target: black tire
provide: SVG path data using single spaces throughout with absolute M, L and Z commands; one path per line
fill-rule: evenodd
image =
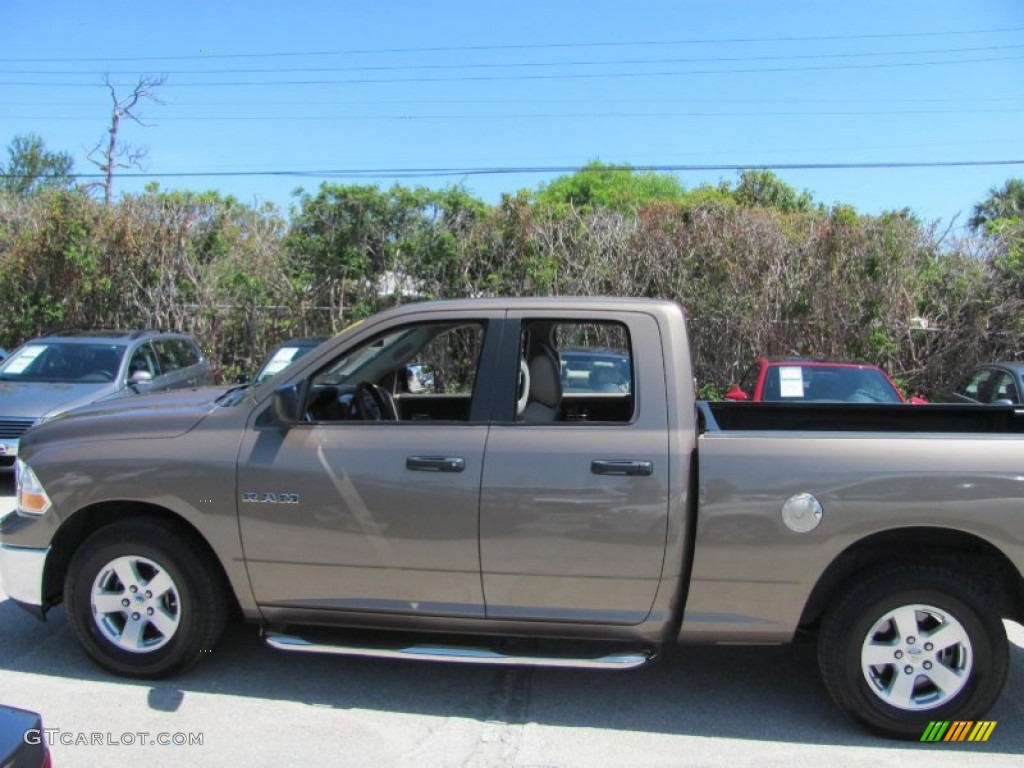
M 930 721 L 981 720 L 1000 695 L 1008 670 L 1008 643 L 999 612 L 985 591 L 974 582 L 944 568 L 920 565 L 895 568 L 879 572 L 849 589 L 825 614 L 818 642 L 818 659 L 822 678 L 831 697 L 852 718 L 872 730 L 896 738 L 919 739 Z M 901 632 L 896 625 L 901 621 L 911 632 Z M 886 660 L 878 664 L 869 663 L 875 658 Z
M 228 606 L 225 587 L 219 574 L 206 563 L 204 555 L 192 538 L 172 525 L 153 520 L 136 519 L 112 524 L 97 531 L 78 548 L 68 568 L 64 596 L 70 626 L 89 657 L 102 668 L 121 676 L 150 679 L 162 678 L 183 670 L 212 650 L 223 630 Z M 126 567 L 139 576 L 134 585 L 123 584 L 119 575 Z M 145 586 L 152 585 L 157 594 L 147 599 Z M 94 594 L 99 603 L 94 613 Z

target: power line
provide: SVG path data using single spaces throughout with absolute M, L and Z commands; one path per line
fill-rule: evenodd
M 218 107 L 271 106 L 275 108 L 302 106 L 328 107 L 333 106 L 418 105 L 510 105 L 523 104 L 596 105 L 607 106 L 613 104 L 818 104 L 957 103 L 961 104 L 1015 102 L 1024 101 L 1024 95 L 999 97 L 903 96 L 896 98 L 816 97 L 795 99 L 782 97 L 768 98 L 625 98 L 612 97 L 599 99 L 547 98 L 500 99 L 480 98 L 443 99 L 393 99 L 295 100 L 185 101 L 169 100 L 164 103 L 171 107 Z M 55 103 L 50 99 L 23 101 L 4 100 L 0 107 L 52 107 Z M 98 107 L 95 101 L 62 101 L 60 107 Z
M 589 48 L 667 46 L 676 45 L 791 42 L 853 40 L 959 36 L 1023 31 L 1024 27 L 1012 27 L 966 30 L 808 36 L 755 37 L 739 38 L 699 38 L 663 40 L 617 41 L 599 41 L 576 43 L 551 43 L 389 48 L 365 49 L 347 49 L 328 51 L 301 51 L 258 53 L 182 55 L 174 56 L 84 57 L 56 58 L 0 58 L 1 63 L 48 63 L 135 61 L 166 61 L 253 58 L 411 53 L 435 53 L 512 50 L 543 50 Z
M 758 74 L 774 73 L 881 69 L 968 64 L 1023 59 L 1024 55 L 1011 56 L 913 62 L 811 66 L 805 67 L 780 67 L 642 72 L 543 74 L 434 77 L 376 78 L 329 80 L 224 81 L 200 83 L 162 83 L 162 88 L 274 86 L 423 83 L 533 81 L 625 78 L 640 78 L 697 75 Z M 5 86 L 104 88 L 106 83 L 37 82 L 4 81 L 0 85 Z M 133 87 L 134 83 L 114 83 L 114 87 Z
M 852 117 L 934 115 L 1003 114 L 1016 114 L 1024 112 L 1022 108 L 958 109 L 878 110 L 826 110 L 806 111 L 786 110 L 753 112 L 730 111 L 574 112 L 524 112 L 477 114 L 395 114 L 373 115 L 224 115 L 169 116 L 147 118 L 154 122 L 336 122 L 485 120 L 536 119 L 630 119 L 686 117 L 731 117 L 754 118 L 779 117 Z M 57 121 L 66 122 L 95 122 L 95 116 L 35 115 L 4 115 L 4 119 Z
M 358 106 L 446 104 L 500 105 L 523 104 L 592 104 L 604 106 L 615 104 L 803 104 L 901 103 L 999 103 L 1024 101 L 1024 95 L 1013 96 L 912 96 L 861 98 L 852 97 L 768 98 L 622 98 L 615 97 L 598 98 L 402 98 L 286 100 L 259 100 L 227 101 L 220 99 L 205 101 L 186 101 L 168 100 L 163 103 L 173 108 L 195 106 L 226 108 L 238 108 L 242 106 L 271 106 L 279 110 L 288 106 Z M 53 106 L 53 99 L 23 101 L 3 100 L 0 109 L 10 106 Z M 61 101 L 59 106 L 86 106 L 95 110 L 97 101 Z
M 587 170 L 585 166 L 552 166 L 436 168 L 385 168 L 301 170 L 289 169 L 246 171 L 209 171 L 147 172 L 122 173 L 117 176 L 122 179 L 131 178 L 247 177 L 268 176 L 303 177 L 358 177 L 363 178 L 438 177 L 527 174 L 574 173 Z M 999 160 L 911 161 L 891 161 L 844 163 L 697 164 L 656 164 L 617 166 L 604 164 L 600 171 L 685 172 L 764 170 L 855 170 L 1002 166 L 1024 165 L 1024 159 L 1003 159 Z M 50 178 L 92 179 L 106 178 L 103 173 L 56 174 Z M 24 178 L 24 174 L 0 174 L 0 178 L 18 179 Z
M 162 71 L 163 75 L 277 74 L 319 72 L 410 71 L 437 70 L 467 70 L 550 67 L 666 64 L 715 63 L 825 59 L 843 59 L 872 57 L 905 56 L 981 52 L 1024 48 L 1021 44 L 956 48 L 925 49 L 910 51 L 893 51 L 842 53 L 769 55 L 718 57 L 693 57 L 677 58 L 588 60 L 556 62 L 527 62 L 442 64 L 438 65 L 424 64 L 329 67 L 258 68 L 254 69 L 179 70 Z M 79 70 L 7 70 L 0 73 L 8 75 L 77 75 L 84 74 L 133 75 L 136 71 L 126 70 L 90 73 Z

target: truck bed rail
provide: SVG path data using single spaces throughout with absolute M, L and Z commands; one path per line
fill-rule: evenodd
M 752 403 L 721 401 L 699 401 L 697 405 L 701 432 L 730 431 L 794 431 L 950 433 L 1024 433 L 1024 408 L 1017 406 L 987 406 L 952 404 L 909 405 L 899 404 L 823 403 Z

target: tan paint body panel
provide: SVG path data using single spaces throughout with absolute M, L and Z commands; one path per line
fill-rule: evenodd
M 693 569 L 681 637 L 686 640 L 789 641 L 808 598 L 822 572 L 849 546 L 873 534 L 897 528 L 916 527 L 942 528 L 973 534 L 997 547 L 1021 570 L 1024 566 L 1024 441 L 1014 435 L 914 435 L 810 432 L 804 433 L 722 432 L 702 434 L 698 445 L 700 461 L 700 499 Z M 783 524 L 780 511 L 785 500 L 796 493 L 812 493 L 824 508 L 822 523 L 810 533 L 794 533 Z

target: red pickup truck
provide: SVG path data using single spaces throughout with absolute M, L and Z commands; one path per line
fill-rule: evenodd
M 828 402 L 901 403 L 922 404 L 928 401 L 917 397 L 906 398 L 882 369 L 877 366 L 860 363 L 804 358 L 760 358 L 744 374 L 740 381 L 734 383 L 724 397 L 729 400 L 757 402 Z

